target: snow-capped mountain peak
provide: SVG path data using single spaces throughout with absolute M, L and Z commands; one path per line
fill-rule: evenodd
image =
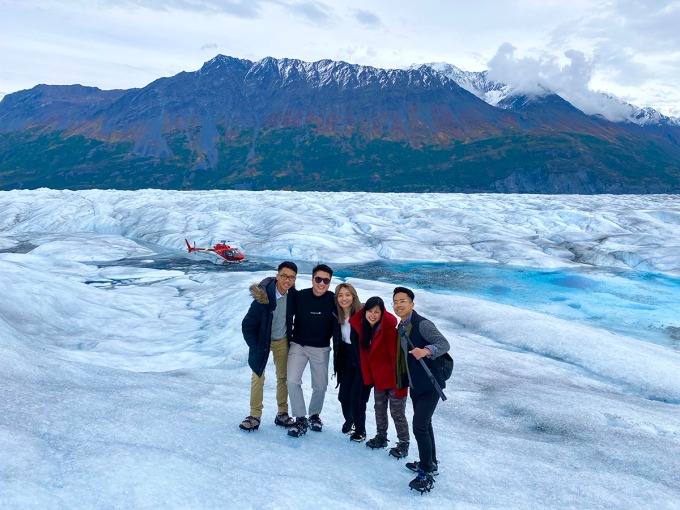
M 680 125 L 680 119 L 669 117 L 649 107 L 638 107 L 612 95 L 601 92 L 589 91 L 578 93 L 569 93 L 558 91 L 552 91 L 542 85 L 538 85 L 530 93 L 514 85 L 489 80 L 487 71 L 473 72 L 465 71 L 454 65 L 444 62 L 434 62 L 420 65 L 414 64 L 410 68 L 420 68 L 427 66 L 455 82 L 461 87 L 494 106 L 511 110 L 512 106 L 519 104 L 513 97 L 526 96 L 530 97 L 537 96 L 541 97 L 550 94 L 555 94 L 561 97 L 588 115 L 597 115 L 603 117 L 612 122 L 626 122 L 642 126 Z

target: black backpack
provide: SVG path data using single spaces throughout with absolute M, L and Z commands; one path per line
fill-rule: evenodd
M 436 358 L 441 364 L 444 380 L 446 381 L 451 377 L 454 365 L 453 359 L 448 352 Z

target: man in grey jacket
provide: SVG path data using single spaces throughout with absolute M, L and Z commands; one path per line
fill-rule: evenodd
M 406 287 L 396 287 L 393 292 L 393 306 L 396 314 L 401 320 L 398 327 L 401 348 L 397 350 L 397 389 L 408 385 L 414 411 L 412 427 L 419 451 L 419 461 L 405 464 L 407 468 L 418 473 L 408 486 L 421 492 L 430 491 L 434 483 L 433 476 L 438 474 L 435 440 L 432 424 L 432 417 L 441 396 L 423 366 L 425 364 L 441 388 L 446 387 L 441 364 L 435 359 L 446 353 L 450 348 L 450 344 L 431 321 L 420 315 L 414 310 L 414 292 Z

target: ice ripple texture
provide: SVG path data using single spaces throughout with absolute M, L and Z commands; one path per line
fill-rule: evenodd
M 456 366 L 433 420 L 441 469 L 433 492 L 420 498 L 407 490 L 412 473 L 387 455 L 350 442 L 339 430 L 343 420 L 332 380 L 323 410 L 325 431 L 294 440 L 274 425 L 276 379 L 270 363 L 265 384 L 265 407 L 261 429 L 251 435 L 239 430 L 238 424 L 249 412 L 250 372 L 240 324 L 250 302 L 248 287 L 273 271 L 246 272 L 154 269 L 117 263 L 129 257 L 152 258 L 158 249 L 179 253 L 185 236 L 204 244 L 217 239 L 240 239 L 248 252 L 279 259 L 361 262 L 388 257 L 419 261 L 476 261 L 551 268 L 595 264 L 678 274 L 678 198 L 670 196 L 620 197 L 553 197 L 490 195 L 388 195 L 267 192 L 37 191 L 0 192 L 0 506 L 4 509 L 145 508 L 445 508 L 543 508 L 672 509 L 680 508 L 680 352 L 629 336 L 488 300 L 416 290 L 416 309 L 433 320 L 450 341 Z M 393 284 L 349 277 L 363 301 L 374 294 L 389 299 Z M 589 283 L 579 278 L 559 281 L 566 289 Z M 309 287 L 312 276 L 301 271 L 298 287 Z M 368 404 L 368 434 L 374 433 L 373 408 Z M 418 459 L 414 441 L 408 460 Z
M 20 190 L 0 192 L 0 234 L 93 232 L 118 235 L 181 250 L 184 236 L 203 244 L 223 239 L 240 241 L 246 252 L 265 257 L 348 263 L 385 259 L 440 262 L 493 262 L 543 268 L 595 265 L 680 275 L 680 197 L 672 195 L 565 195 L 435 194 L 307 193 L 279 191 L 248 192 L 236 191 L 196 191 L 188 192 L 145 190 L 131 192 L 98 190 L 84 191 Z

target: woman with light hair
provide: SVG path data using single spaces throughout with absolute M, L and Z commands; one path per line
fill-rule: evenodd
M 333 337 L 333 356 L 334 375 L 337 379 L 338 399 L 341 404 L 344 421 L 342 432 L 346 434 L 351 434 L 357 431 L 362 431 L 365 439 L 366 404 L 371 390 L 365 391 L 362 378 L 359 354 L 359 341 L 356 333 L 349 324 L 350 317 L 360 310 L 362 306 L 355 289 L 350 283 L 340 283 L 335 290 L 335 299 L 337 307 L 337 321 Z

